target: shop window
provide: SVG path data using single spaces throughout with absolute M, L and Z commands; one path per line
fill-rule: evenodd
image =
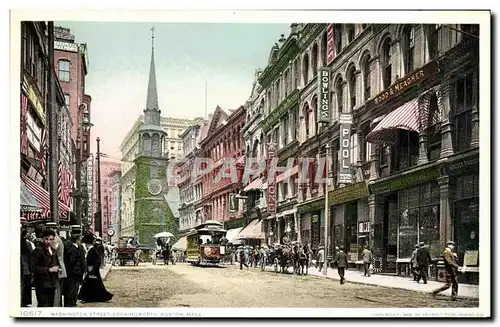
M 455 86 L 455 105 L 453 122 L 454 120 L 454 140 L 455 150 L 458 152 L 468 149 L 470 146 L 472 135 L 472 115 L 471 113 L 473 104 L 472 101 L 472 77 L 469 73 L 466 77 L 457 80 Z
M 396 170 L 402 170 L 416 165 L 418 158 L 418 133 L 412 131 L 402 130 L 398 130 L 398 145 L 395 151 L 398 155 L 395 155 L 394 158 L 396 161 Z
M 475 251 L 479 251 L 479 197 L 468 199 L 463 199 L 455 202 L 454 217 L 454 240 L 457 246 L 456 250 L 458 258 L 458 264 L 462 267 L 464 264 L 465 252 Z M 468 262 L 468 266 L 475 266 L 480 265 L 478 261 L 474 262 Z

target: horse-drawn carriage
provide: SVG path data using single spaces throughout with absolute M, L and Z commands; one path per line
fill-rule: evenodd
M 125 266 L 128 262 L 132 261 L 134 266 L 138 266 L 139 262 L 139 258 L 140 250 L 133 244 L 129 243 L 129 240 L 133 239 L 133 237 L 121 236 L 119 240 L 118 246 L 115 250 L 116 252 L 114 260 L 118 262 L 121 266 Z
M 276 244 L 270 249 L 266 250 L 266 255 L 264 260 L 262 260 L 261 269 L 265 271 L 265 266 L 270 265 L 272 266 L 275 273 L 281 272 L 282 273 L 287 273 L 289 268 L 292 267 L 292 272 L 295 274 L 308 274 L 308 264 L 310 252 L 308 248 L 300 246 L 299 242 L 288 242 L 282 245 Z
M 226 232 L 223 228 L 222 223 L 215 221 L 208 221 L 197 226 L 186 235 L 187 239 L 187 261 L 193 265 L 197 266 L 200 265 L 218 264 L 223 263 L 226 252 L 226 244 L 224 243 Z

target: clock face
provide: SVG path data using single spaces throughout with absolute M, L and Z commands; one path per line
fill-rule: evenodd
M 149 181 L 147 186 L 150 194 L 155 196 L 160 194 L 162 190 L 162 186 L 159 180 L 155 179 Z

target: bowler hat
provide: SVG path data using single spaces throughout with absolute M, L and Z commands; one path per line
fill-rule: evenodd
M 73 225 L 71 226 L 71 230 L 70 234 L 74 235 L 79 234 L 83 233 L 82 232 L 81 226 L 79 225 Z
M 58 227 L 57 223 L 53 222 L 49 222 L 45 224 L 45 228 L 56 228 Z
M 448 240 L 447 245 L 453 245 L 454 247 L 455 243 L 456 242 L 450 241 L 449 241 Z
M 426 244 L 423 242 L 419 242 L 419 246 L 422 247 Z

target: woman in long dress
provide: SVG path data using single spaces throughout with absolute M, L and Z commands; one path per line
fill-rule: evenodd
M 113 294 L 107 291 L 104 285 L 100 272 L 101 260 L 101 256 L 97 248 L 95 243 L 88 251 L 86 261 L 88 272 L 84 279 L 78 298 L 83 302 L 105 302 L 109 301 L 113 298 Z

